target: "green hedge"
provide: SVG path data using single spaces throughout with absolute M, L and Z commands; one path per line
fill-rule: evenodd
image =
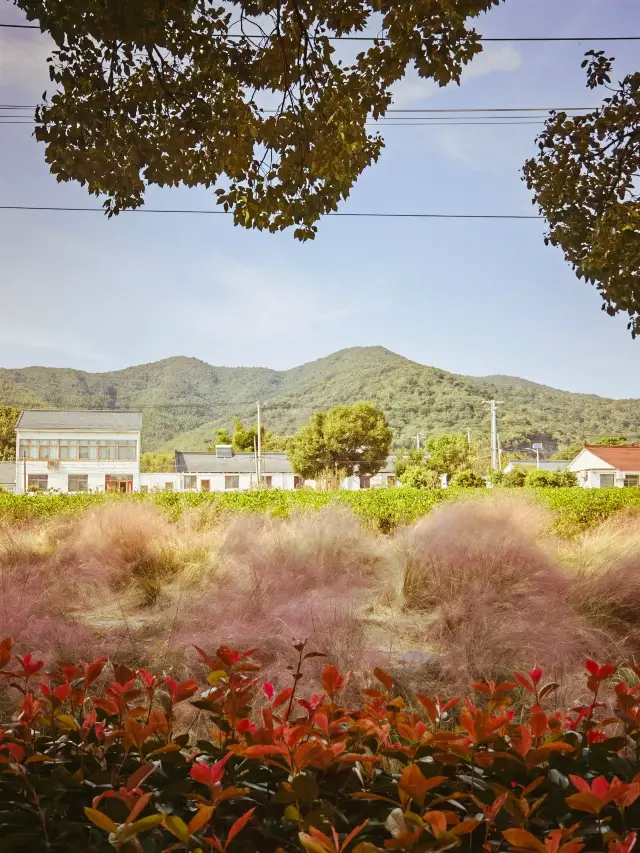
M 265 512 L 278 517 L 288 517 L 294 510 L 317 510 L 330 505 L 346 505 L 368 524 L 384 532 L 390 532 L 398 526 L 412 523 L 430 512 L 434 505 L 445 501 L 479 499 L 490 500 L 499 490 L 469 490 L 465 489 L 425 490 L 402 487 L 398 489 L 326 492 L 269 490 L 237 493 L 187 493 L 165 492 L 124 496 L 99 494 L 77 495 L 14 495 L 0 492 L 0 519 L 10 523 L 36 518 L 72 517 L 106 501 L 123 501 L 152 502 L 167 512 L 172 519 L 177 519 L 186 510 L 208 507 L 215 512 Z M 520 495 L 529 495 L 554 512 L 556 532 L 566 536 L 576 535 L 600 523 L 621 510 L 640 510 L 640 488 L 583 490 L 578 488 L 517 490 Z

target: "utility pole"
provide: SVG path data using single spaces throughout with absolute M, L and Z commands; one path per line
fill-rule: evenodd
M 416 449 L 419 450 L 420 450 L 420 433 L 416 434 Z
M 257 440 L 254 436 L 254 454 L 255 458 L 256 476 L 256 486 L 259 487 L 259 468 L 258 461 Z
M 503 404 L 503 401 L 498 401 L 494 400 L 484 401 L 485 405 L 488 405 L 490 409 L 491 421 L 491 468 L 498 471 L 499 461 L 498 428 L 497 423 L 497 407 Z
M 260 403 L 258 400 L 257 404 L 257 468 L 258 488 L 261 484 L 262 467 L 261 460 L 261 414 Z
M 468 427 L 466 431 L 467 433 L 468 446 L 471 447 L 471 431 L 469 427 Z

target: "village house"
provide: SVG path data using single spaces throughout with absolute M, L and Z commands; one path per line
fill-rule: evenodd
M 578 480 L 578 485 L 584 488 L 592 488 L 631 487 L 640 485 L 640 445 L 612 446 L 586 445 L 570 464 L 568 470 L 576 473 Z
M 27 410 L 20 414 L 16 427 L 16 462 L 0 463 L 0 487 L 20 494 L 38 491 L 69 493 L 116 491 L 126 493 L 137 491 L 171 491 L 182 492 L 241 491 L 259 487 L 254 452 L 234 452 L 231 445 L 217 445 L 214 452 L 175 452 L 174 471 L 140 473 L 140 461 L 142 416 L 136 412 Z M 268 488 L 290 490 L 305 487 L 314 488 L 316 484 L 295 474 L 284 452 L 266 452 L 261 454 L 261 485 Z M 394 457 L 390 456 L 382 470 L 371 476 L 355 474 L 342 480 L 341 488 L 351 490 L 392 487 L 397 485 L 394 469 Z
M 233 452 L 231 445 L 217 445 L 214 452 L 175 452 L 175 472 L 180 479 L 176 487 L 182 491 L 240 491 L 256 488 L 258 482 L 255 453 L 249 452 Z M 261 473 L 263 485 L 269 488 L 289 490 L 301 487 L 304 483 L 293 471 L 285 453 L 275 452 L 266 452 L 261 454 Z
M 30 410 L 21 413 L 16 425 L 15 491 L 20 494 L 36 490 L 53 490 L 65 493 L 115 491 L 129 493 L 139 489 L 139 477 L 141 414 L 133 412 L 95 411 L 64 411 Z

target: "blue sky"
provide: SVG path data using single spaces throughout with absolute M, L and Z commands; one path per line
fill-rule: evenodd
M 285 369 L 353 345 L 381 345 L 417 361 L 459 373 L 516 375 L 560 388 L 617 397 L 640 397 L 640 341 L 631 341 L 624 318 L 611 319 L 601 311 L 598 292 L 576 279 L 559 251 L 543 246 L 543 224 L 532 220 L 494 221 L 325 218 L 314 243 L 299 244 L 289 233 L 272 235 L 236 229 L 227 217 L 182 217 L 128 214 L 109 221 L 100 214 L 0 211 L 0 366 L 50 365 L 104 371 L 180 354 L 194 356 L 218 365 L 258 365 Z M 382 160 L 363 174 L 343 211 L 513 213 L 534 212 L 518 169 L 535 148 L 536 125 L 517 126 L 388 127 Z M 585 50 L 600 45 L 535 43 L 493 44 L 466 72 L 461 86 L 438 90 L 410 73 L 398 87 L 395 100 L 401 107 L 581 107 L 595 103 L 598 96 L 586 89 L 580 63 Z M 640 35 L 637 0 L 509 0 L 479 20 L 478 28 L 485 36 Z M 32 139 L 30 125 L 0 125 L 0 204 L 95 205 L 79 185 L 58 184 L 45 165 L 44 148 Z M 46 67 L 47 41 L 38 32 L 0 29 L 0 104 L 33 104 L 49 85 Z M 202 190 L 155 190 L 148 191 L 147 204 L 156 207 L 214 207 L 212 193 Z M 617 60 L 617 76 L 637 69 L 637 43 L 601 44 Z M 17 11 L 7 0 L 0 7 L 0 21 L 18 22 Z

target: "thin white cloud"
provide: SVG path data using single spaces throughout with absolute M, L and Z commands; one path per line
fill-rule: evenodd
M 253 264 L 217 255 L 214 268 L 200 273 L 199 294 L 184 299 L 178 308 L 181 322 L 187 322 L 197 334 L 210 334 L 212 327 L 216 328 L 216 338 L 237 342 L 238 331 L 254 342 L 262 340 L 274 343 L 274 334 L 278 341 L 303 339 L 311 332 L 352 317 L 361 317 L 364 308 L 355 300 L 350 304 L 341 300 L 331 303 L 323 295 L 330 290 L 322 282 L 310 280 L 307 272 L 283 264 Z M 218 323 L 220 317 L 233 317 L 235 321 Z
M 489 44 L 472 61 L 463 71 L 460 85 L 464 86 L 469 80 L 482 77 L 496 73 L 506 73 L 516 71 L 522 64 L 522 57 L 511 44 Z M 393 86 L 393 106 L 397 108 L 407 107 L 411 104 L 430 98 L 439 91 L 441 87 L 431 80 L 421 79 L 415 69 L 410 69 L 404 78 Z

